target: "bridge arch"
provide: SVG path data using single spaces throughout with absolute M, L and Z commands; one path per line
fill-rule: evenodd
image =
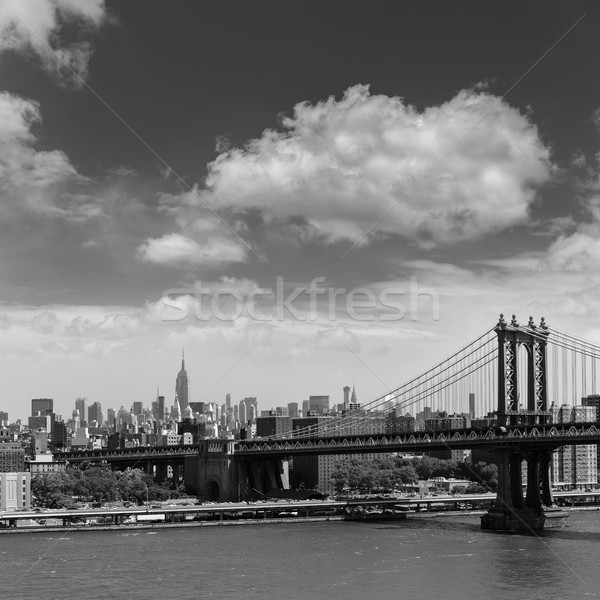
M 219 479 L 213 477 L 207 482 L 206 489 L 206 498 L 210 501 L 216 501 L 220 500 L 221 491 L 221 487 Z

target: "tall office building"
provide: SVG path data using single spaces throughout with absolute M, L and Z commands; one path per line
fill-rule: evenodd
M 84 397 L 78 397 L 75 401 L 75 409 L 79 411 L 80 427 L 84 427 L 87 426 L 87 411 L 86 407 L 87 399 Z
M 309 410 L 312 411 L 316 415 L 325 415 L 329 413 L 330 403 L 330 397 L 327 395 L 323 395 L 319 396 L 309 396 Z
M 255 404 L 251 404 L 248 416 L 248 421 L 253 424 L 256 423 L 257 417 L 257 407 Z
M 40 398 L 36 399 L 31 399 L 31 416 L 35 416 L 38 414 L 45 415 L 49 412 L 53 412 L 53 399 L 45 398 Z
M 355 388 L 353 385 L 352 392 L 349 406 L 349 410 L 353 411 L 354 410 L 359 410 L 361 407 L 359 403 L 358 402 Z
M 595 487 L 598 481 L 597 454 L 597 449 L 595 445 L 578 445 L 576 446 L 562 446 L 553 452 L 551 477 L 554 484 L 560 484 L 575 489 L 584 489 Z M 559 407 L 551 407 L 552 423 L 581 423 L 594 421 L 596 417 L 596 406 L 569 406 L 565 404 Z
M 343 403 L 344 407 L 343 406 L 344 411 L 349 409 L 350 397 L 350 387 L 348 386 L 344 386 L 343 391 L 344 395 L 344 399 Z
M 291 430 L 291 420 L 287 416 L 277 415 L 269 415 L 271 416 L 258 417 L 256 421 L 257 426 L 256 431 L 256 435 L 259 437 L 266 437 L 285 433 Z
M 600 414 L 600 395 L 594 394 L 582 398 L 581 402 L 582 406 L 595 408 L 595 413 L 593 413 L 594 418 L 592 420 L 596 421 L 599 420 Z
M 596 394 L 592 394 L 582 398 L 581 404 L 585 407 L 591 407 L 596 411 L 591 414 L 594 421 L 600 421 L 600 395 Z M 594 447 L 596 447 L 596 462 L 597 466 L 600 466 L 600 443 Z M 598 481 L 600 483 L 600 470 L 597 475 Z
M 245 425 L 249 421 L 255 424 L 258 413 L 257 398 L 255 397 L 246 397 L 240 401 L 239 418 L 240 422 Z
M 176 380 L 176 396 L 179 402 L 180 411 L 184 411 L 187 407 L 189 403 L 189 384 L 187 372 L 185 368 L 185 360 L 183 352 L 182 357 L 181 369 L 178 374 Z
M 21 443 L 14 443 L 7 442 L 0 444 L 0 472 L 21 472 L 25 471 L 25 452 Z
M 140 401 L 135 401 L 133 404 L 133 414 L 137 416 L 143 414 L 143 403 Z
M 67 427 L 65 423 L 61 421 L 56 421 L 52 424 L 51 431 L 51 447 L 53 451 L 60 450 L 64 450 L 67 446 L 68 434 Z
M 227 410 L 230 410 L 231 408 L 231 395 L 232 394 L 228 393 L 226 395 L 226 402 L 225 402 Z
M 100 402 L 93 402 L 88 408 L 88 424 L 93 421 L 97 422 L 98 426 L 102 426 L 104 421 L 103 416 L 101 404 Z
M 474 419 L 476 415 L 475 414 L 475 394 L 473 393 L 469 393 L 469 415 L 471 419 Z

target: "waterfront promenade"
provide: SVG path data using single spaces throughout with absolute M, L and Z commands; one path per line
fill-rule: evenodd
M 452 513 L 478 514 L 488 510 L 495 498 L 495 494 L 473 494 L 469 495 L 388 498 L 357 498 L 295 501 L 283 500 L 231 503 L 180 504 L 64 510 L 65 509 L 6 512 L 0 513 L 0 533 L 17 533 L 44 530 L 95 530 L 244 524 L 300 521 L 339 520 L 358 517 L 387 519 L 391 520 Z M 600 507 L 600 490 L 586 492 L 557 492 L 554 497 L 559 505 L 567 507 Z

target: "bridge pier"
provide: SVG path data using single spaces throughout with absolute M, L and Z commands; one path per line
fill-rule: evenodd
M 481 519 L 481 527 L 485 530 L 508 531 L 539 531 L 549 528 L 564 526 L 568 517 L 567 513 L 556 508 L 553 502 L 551 493 L 549 469 L 552 451 L 543 447 L 536 447 L 524 449 L 509 446 L 496 450 L 498 469 L 498 478 L 497 497 L 493 506 Z M 522 491 L 522 462 L 524 458 L 527 462 L 527 483 L 525 500 Z
M 265 459 L 241 460 L 239 466 L 239 490 L 240 500 L 247 500 L 256 496 L 257 492 L 262 497 L 272 490 L 285 489 L 289 489 L 289 479 L 288 464 L 287 460 L 269 458 Z

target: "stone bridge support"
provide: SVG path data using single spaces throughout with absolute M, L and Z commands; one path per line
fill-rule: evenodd
M 288 461 L 275 458 L 254 458 L 250 459 L 242 459 L 239 463 L 239 476 L 240 500 L 247 500 L 251 498 L 262 497 L 272 490 L 281 489 L 289 489 L 289 476 Z
M 237 497 L 237 478 L 233 465 L 234 461 L 233 456 L 226 451 L 218 452 L 214 451 L 209 453 L 205 450 L 195 456 L 186 457 L 184 469 L 184 481 L 187 492 L 196 494 L 200 500 L 211 501 L 235 501 Z M 206 447 L 209 444 L 202 444 Z
M 543 446 L 535 446 L 524 449 L 518 446 L 507 446 L 496 450 L 498 473 L 497 497 L 493 507 L 481 519 L 481 529 L 511 531 L 539 531 L 545 528 L 563 526 L 568 515 L 554 506 L 551 492 L 549 468 L 553 449 Z M 527 478 L 525 499 L 523 495 L 522 463 L 525 459 L 527 466 Z
M 547 402 L 547 363 L 546 350 L 549 331 L 543 317 L 537 326 L 531 316 L 526 326 L 519 325 L 515 314 L 509 324 L 501 314 L 495 330 L 498 343 L 498 405 L 497 410 L 499 431 L 506 433 L 506 427 L 516 425 L 546 425 L 550 418 Z M 524 530 L 535 531 L 564 524 L 567 514 L 554 509 L 551 495 L 549 467 L 552 453 L 557 445 L 545 444 L 522 444 L 507 438 L 505 443 L 496 448 L 498 471 L 497 499 L 494 505 L 481 521 L 483 529 L 513 531 Z M 525 459 L 527 466 L 526 498 L 523 500 L 521 467 Z M 526 368 L 520 373 L 519 353 L 522 349 L 526 355 Z

